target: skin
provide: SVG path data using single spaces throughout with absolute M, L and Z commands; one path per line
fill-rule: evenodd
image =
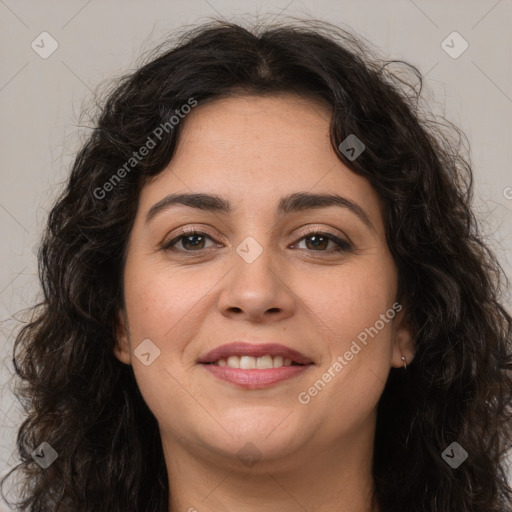
M 308 390 L 350 347 L 359 334 L 377 322 L 396 303 L 397 271 L 385 238 L 382 204 L 368 181 L 349 170 L 337 157 L 329 142 L 329 109 L 320 102 L 289 94 L 262 97 L 241 95 L 198 106 L 186 117 L 177 151 L 168 167 L 142 189 L 128 247 L 124 276 L 125 310 L 120 312 L 116 357 L 126 364 L 131 364 L 143 397 L 159 423 L 170 486 L 170 512 L 234 510 L 299 512 L 304 510 L 347 512 L 374 512 L 369 499 L 373 486 L 371 469 L 377 405 L 391 367 L 403 367 L 402 354 L 410 364 L 414 347 L 401 311 L 378 332 L 308 404 L 299 403 L 298 394 Z M 264 389 L 247 390 L 217 379 L 196 360 L 214 347 L 248 337 L 253 342 L 278 342 L 306 354 L 316 363 L 296 377 Z M 349 209 L 333 206 L 275 216 L 279 198 L 294 192 L 336 193 L 358 204 L 366 212 L 373 230 Z M 204 211 L 176 204 L 145 223 L 147 211 L 168 194 L 198 192 L 218 194 L 232 203 L 232 214 Z M 353 251 L 334 252 L 336 243 L 324 241 L 318 247 L 304 233 L 308 227 L 352 241 Z M 148 367 L 132 353 L 144 339 L 150 339 L 162 352 Z M 163 250 L 161 246 L 180 235 L 181 227 L 193 227 L 212 238 L 193 238 L 197 248 L 183 238 L 174 243 L 175 252 Z M 250 235 L 264 251 L 250 264 L 235 250 Z M 261 458 L 249 467 L 236 453 L 250 441 Z

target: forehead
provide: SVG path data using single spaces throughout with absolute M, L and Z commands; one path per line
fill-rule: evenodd
M 170 192 L 198 192 L 213 193 L 225 196 L 237 209 L 237 205 L 255 209 L 275 207 L 283 196 L 296 192 L 327 193 L 338 193 L 364 206 L 371 216 L 380 217 L 381 207 L 378 196 L 366 179 L 354 173 L 341 162 L 331 146 L 329 129 L 331 114 L 329 107 L 320 101 L 291 94 L 281 94 L 266 96 L 243 95 L 220 99 L 195 107 L 183 122 L 179 143 L 172 160 L 166 169 L 144 187 L 141 196 L 141 205 L 147 208 Z
M 290 158 L 293 152 L 298 156 L 308 152 L 315 153 L 322 149 L 326 151 L 329 147 L 329 125 L 331 114 L 329 107 L 319 101 L 291 94 L 280 94 L 267 96 L 241 95 L 219 99 L 207 104 L 195 108 L 185 120 L 181 143 L 191 142 L 200 147 L 208 145 L 211 151 L 216 144 L 215 153 L 218 156 L 229 154 L 232 158 L 240 157 L 242 153 L 256 157 L 264 152 L 286 152 Z

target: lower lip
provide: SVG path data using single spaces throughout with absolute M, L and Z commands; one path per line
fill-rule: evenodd
M 232 368 L 228 366 L 220 366 L 212 364 L 203 364 L 203 366 L 215 376 L 220 379 L 247 389 L 258 389 L 268 387 L 279 382 L 292 378 L 301 374 L 313 365 L 299 365 L 285 366 L 277 368 L 261 369 L 246 369 Z

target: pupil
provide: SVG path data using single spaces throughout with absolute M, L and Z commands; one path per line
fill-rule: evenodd
M 320 247 L 318 246 L 324 242 L 325 242 L 325 238 L 322 236 L 314 235 L 312 235 L 308 238 L 311 240 L 317 240 L 313 242 L 313 246 L 316 247 Z
M 195 247 L 199 244 L 200 244 L 202 240 L 200 240 L 195 242 L 191 242 L 189 241 L 195 238 L 202 239 L 202 236 L 200 235 L 190 235 L 185 238 L 185 244 L 189 244 L 190 242 L 190 245 Z

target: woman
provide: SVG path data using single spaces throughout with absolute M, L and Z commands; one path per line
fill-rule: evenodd
M 511 318 L 500 302 L 500 266 L 480 237 L 471 209 L 471 167 L 451 135 L 421 112 L 418 91 L 399 78 L 356 37 L 326 23 L 314 22 L 249 30 L 236 24 L 216 21 L 188 32 L 171 48 L 162 49 L 136 72 L 121 79 L 106 101 L 93 133 L 76 158 L 66 189 L 52 210 L 39 256 L 44 299 L 16 339 L 14 362 L 29 415 L 19 432 L 20 471 L 26 484 L 21 507 L 33 511 L 272 511 L 403 512 L 512 511 L 512 490 L 507 483 L 505 453 L 511 446 Z

